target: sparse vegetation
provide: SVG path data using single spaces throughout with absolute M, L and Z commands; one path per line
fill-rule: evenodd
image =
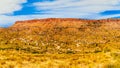
M 120 20 L 109 20 L 111 19 L 105 20 L 90 20 L 70 19 L 57 19 L 52 18 L 48 19 L 36 20 L 24 21 L 20 21 L 8 28 L 4 28 L 0 29 L 0 68 L 49 68 L 119 68 L 120 62 Z

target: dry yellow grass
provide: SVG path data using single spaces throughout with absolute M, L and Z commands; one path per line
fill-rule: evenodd
M 6 68 L 103 68 L 106 63 L 108 64 L 111 63 L 115 63 L 116 60 L 113 60 L 113 57 L 111 55 L 103 53 L 87 54 L 34 54 L 24 53 L 20 51 L 11 50 L 7 50 L 5 51 L 0 51 L 0 67 L 3 68 L 1 67 Z

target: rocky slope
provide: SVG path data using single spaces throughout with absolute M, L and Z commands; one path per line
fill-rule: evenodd
M 68 53 L 66 52 L 75 53 L 81 53 L 85 52 L 89 53 L 96 52 L 111 51 L 115 49 L 115 50 L 119 50 L 120 47 L 118 46 L 120 43 L 119 44 L 120 36 L 120 19 L 114 19 L 96 20 L 88 20 L 69 18 L 50 18 L 46 19 L 41 19 L 22 21 L 18 21 L 12 26 L 8 28 L 3 30 L 0 34 L 1 38 L 1 44 L 12 44 L 22 46 L 20 45 L 26 46 L 31 45 L 29 46 L 34 46 L 39 50 L 35 51 L 38 53 Z M 34 51 L 34 49 L 32 50 Z
M 93 20 L 75 19 L 73 18 L 50 18 L 46 19 L 41 19 L 22 21 L 17 21 L 13 26 L 6 28 L 0 28 L 0 67 L 3 68 L 30 68 L 64 68 L 113 68 L 120 68 L 120 19 L 113 19 Z

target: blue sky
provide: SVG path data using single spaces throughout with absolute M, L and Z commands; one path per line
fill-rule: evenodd
M 5 27 L 13 25 L 15 21 L 22 20 L 36 19 L 47 18 L 77 18 L 94 19 L 98 19 L 115 18 L 119 18 L 120 16 L 120 0 L 2 0 L 0 3 L 0 27 Z

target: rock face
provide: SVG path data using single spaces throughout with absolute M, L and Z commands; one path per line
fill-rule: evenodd
M 108 26 L 112 28 L 116 27 L 114 28 L 120 28 L 119 26 L 120 24 L 120 19 L 109 19 L 95 20 L 80 19 L 72 18 L 48 18 L 46 19 L 40 19 L 30 20 L 22 21 L 18 21 L 12 26 L 10 27 L 14 28 L 12 27 L 17 28 L 23 28 L 36 27 L 45 28 L 43 27 L 47 28 L 51 28 L 54 27 L 52 28 L 57 27 L 70 27 L 81 28 L 81 24 L 82 25 L 97 26 L 96 27 L 101 25 L 102 26 L 106 27 L 104 26 L 108 27 Z
M 74 19 L 70 18 L 49 18 L 47 19 L 40 19 L 32 20 L 22 21 L 18 21 L 11 27 L 18 27 L 27 26 L 25 27 L 30 26 L 38 26 L 43 27 L 43 25 L 47 25 L 45 26 L 49 25 L 54 26 L 54 25 L 65 24 L 63 25 L 68 24 L 73 24 L 74 26 L 73 22 L 80 23 L 82 21 L 78 19 L 76 19 L 72 18 Z

